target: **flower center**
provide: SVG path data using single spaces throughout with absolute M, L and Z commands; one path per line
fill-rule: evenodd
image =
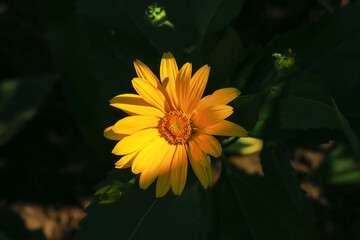
M 168 113 L 159 121 L 158 128 L 160 135 L 166 139 L 170 144 L 185 144 L 190 137 L 191 137 L 192 131 L 190 116 L 190 115 L 178 110 L 173 110 Z

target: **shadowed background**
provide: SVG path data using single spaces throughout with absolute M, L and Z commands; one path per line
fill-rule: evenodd
M 91 72 L 86 68 L 78 70 L 81 74 L 69 77 L 71 69 L 80 67 L 70 61 L 65 64 L 62 54 L 66 55 L 74 52 L 74 58 L 91 62 L 93 55 L 83 59 L 76 54 L 87 49 L 77 49 L 73 46 L 64 44 L 65 48 L 55 49 L 65 41 L 62 35 L 56 32 L 68 13 L 79 7 L 69 0 L 53 5 L 44 1 L 9 0 L 0 2 L 0 240 L 36 239 L 71 239 L 85 214 L 84 209 L 90 204 L 94 190 L 94 186 L 104 179 L 117 159 L 110 154 L 112 143 L 103 139 L 101 129 L 110 124 L 102 122 L 103 116 L 94 119 L 92 109 L 101 108 L 106 117 L 113 112 L 107 102 L 111 97 L 129 90 L 131 77 L 135 75 L 135 70 L 111 72 L 112 69 L 131 68 L 131 64 L 134 59 L 144 57 L 143 61 L 157 70 L 160 58 L 155 62 L 148 62 L 154 59 L 142 53 L 142 49 L 148 46 L 135 39 L 134 47 L 139 46 L 139 56 L 133 50 L 132 58 L 123 63 L 101 61 L 101 59 L 122 59 L 122 53 L 102 44 L 104 40 L 91 31 L 96 30 L 102 31 L 101 26 L 92 19 L 93 8 L 78 11 L 86 20 L 84 28 L 92 48 L 101 53 L 97 55 L 98 61 L 102 63 L 104 72 Z M 301 187 L 305 190 L 315 214 L 315 221 L 319 239 L 355 239 L 360 233 L 360 196 L 359 191 L 360 171 L 359 166 L 339 152 L 346 148 L 343 143 L 335 141 L 324 143 L 313 142 L 306 143 L 290 142 L 283 153 L 291 159 L 291 164 L 302 182 Z M 244 1 L 240 13 L 230 21 L 230 25 L 240 37 L 244 47 L 252 52 L 265 45 L 275 37 L 296 28 L 304 28 L 321 18 L 325 14 L 351 2 L 349 1 L 257 0 L 259 1 Z M 263 176 L 258 151 L 247 155 L 234 151 L 229 151 L 231 164 L 248 176 Z M 84 113 L 78 113 L 77 107 L 86 106 L 87 102 L 78 101 L 84 94 L 99 90 L 95 86 L 77 85 L 76 77 L 90 76 L 86 81 L 94 81 L 97 74 L 104 78 L 96 100 L 102 99 L 97 106 L 90 105 L 95 102 L 89 99 L 88 109 L 84 109 Z M 223 30 L 215 33 L 216 39 L 222 39 L 224 35 L 232 37 L 232 30 Z M 74 28 L 72 32 L 61 33 L 65 35 L 74 34 L 73 42 L 80 41 Z M 256 84 L 256 79 L 245 87 L 250 93 Z M 217 87 L 216 79 L 209 83 L 209 91 Z M 120 79 L 116 86 L 105 79 Z M 187 54 L 179 51 L 180 62 L 184 63 L 183 58 Z M 198 55 L 194 54 L 194 62 L 199 65 Z M 104 22 L 111 21 L 111 13 L 108 20 L 104 14 Z M 117 112 L 117 119 L 125 115 Z M 215 163 L 215 175 L 219 173 Z M 89 126 L 83 123 L 88 118 Z M 126 37 L 131 38 L 131 31 Z M 48 25 L 52 28 L 49 34 Z M 99 127 L 89 131 L 94 126 Z M 188 39 L 189 43 L 195 39 Z M 117 23 L 113 23 L 115 29 Z

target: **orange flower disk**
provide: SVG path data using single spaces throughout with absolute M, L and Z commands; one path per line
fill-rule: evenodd
M 112 152 L 117 155 L 122 155 L 121 159 L 115 164 L 117 168 L 126 168 L 131 167 L 133 173 L 140 174 L 139 186 L 144 190 L 157 179 L 156 190 L 156 197 L 163 197 L 171 188 L 175 195 L 180 195 L 183 191 L 186 182 L 188 165 L 188 161 L 205 190 L 211 184 L 212 174 L 210 156 L 219 157 L 222 151 L 221 145 L 213 135 L 224 136 L 244 137 L 248 135 L 244 128 L 234 123 L 224 120 L 232 114 L 233 110 L 231 106 L 226 105 L 241 93 L 235 88 L 219 89 L 212 94 L 202 98 L 208 79 L 210 71 L 210 67 L 206 65 L 201 68 L 192 76 L 192 65 L 186 62 L 179 71 L 176 61 L 171 53 L 164 53 L 160 68 L 160 82 L 150 69 L 137 59 L 134 64 L 138 77 L 132 80 L 133 87 L 138 94 L 124 94 L 116 96 L 110 101 L 110 105 L 120 109 L 131 115 L 122 119 L 104 131 L 105 137 L 118 141 Z

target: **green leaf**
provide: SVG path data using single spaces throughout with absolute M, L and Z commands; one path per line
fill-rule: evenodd
M 345 117 L 339 110 L 334 100 L 332 99 L 337 115 L 340 121 L 343 128 L 343 130 L 346 135 L 355 154 L 359 162 L 360 160 L 360 142 L 358 137 L 353 131 L 350 125 Z
M 323 128 L 342 129 L 335 110 L 331 105 L 331 98 L 329 92 L 327 92 L 326 86 L 317 78 L 310 75 L 302 75 L 295 79 L 294 82 L 283 90 L 283 96 L 279 99 L 280 111 L 279 115 L 280 117 L 278 125 L 280 129 L 301 129 L 305 130 L 311 128 Z
M 19 79 L 3 80 L 0 84 L 0 145 L 5 143 L 21 129 L 23 125 L 35 115 L 39 107 L 41 102 L 49 91 L 57 79 L 57 76 L 51 75 L 42 76 L 29 78 Z
M 241 95 L 230 104 L 234 107 L 234 114 L 231 115 L 229 119 L 239 124 L 249 131 L 250 130 L 254 127 L 258 118 L 260 108 L 263 102 L 266 92 L 262 91 L 255 94 L 247 95 Z
M 204 195 L 205 192 L 198 183 L 187 187 L 180 197 L 175 197 L 171 193 L 163 198 L 155 199 L 155 189 L 152 187 L 145 191 L 140 189 L 136 184 L 130 188 L 126 196 L 122 197 L 117 204 L 106 205 L 93 202 L 87 209 L 87 215 L 80 225 L 80 228 L 75 236 L 74 240 L 89 240 L 94 239 L 115 240 L 128 239 L 126 240 L 147 239 L 167 239 L 207 239 L 209 230 L 209 222 L 211 215 L 211 209 Z M 107 181 L 113 181 L 114 179 L 122 181 L 120 170 L 112 172 Z M 103 185 L 108 183 L 104 182 Z
M 213 31 L 218 30 L 224 27 L 230 23 L 239 13 L 244 2 L 243 0 L 236 1 L 226 0 L 210 0 L 192 1 L 188 0 L 184 2 L 184 6 L 193 23 L 197 28 L 201 36 L 204 36 L 207 31 Z
M 265 176 L 248 175 L 242 171 L 227 166 L 228 179 L 231 186 L 231 190 L 234 194 L 239 208 L 234 210 L 238 222 L 245 222 L 249 229 L 240 230 L 243 239 L 275 239 L 279 240 L 296 239 L 316 239 L 316 233 L 312 213 L 304 193 L 300 188 L 299 183 L 296 176 L 292 170 L 288 160 L 284 158 L 282 152 L 270 148 L 267 144 L 261 155 L 261 159 Z

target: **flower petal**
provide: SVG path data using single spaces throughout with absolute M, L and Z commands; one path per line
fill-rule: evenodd
M 198 104 L 204 92 L 205 88 L 207 84 L 210 71 L 210 67 L 207 65 L 205 65 L 197 71 L 191 79 L 190 84 L 189 105 L 187 110 L 189 113 L 193 111 Z
M 159 176 L 158 178 L 156 186 L 156 197 L 159 198 L 164 196 L 169 190 L 171 185 L 170 178 L 170 172 L 167 172 L 169 173 Z
M 161 140 L 156 143 L 149 145 L 149 150 L 145 151 L 148 147 L 142 150 L 136 158 L 132 166 L 132 170 L 135 174 L 140 170 L 142 171 L 139 182 L 141 188 L 145 189 L 153 182 L 156 177 L 161 176 L 170 172 L 170 167 L 173 156 L 175 149 L 175 145 L 171 145 L 166 142 L 162 137 Z
M 119 169 L 126 168 L 130 167 L 135 158 L 138 153 L 137 151 L 132 153 L 131 153 L 123 156 L 120 160 L 115 163 L 115 168 L 121 168 Z
M 178 106 L 178 102 L 177 98 L 176 93 L 175 83 L 178 72 L 178 67 L 175 59 L 172 54 L 169 51 L 168 53 L 164 53 L 161 61 L 160 70 L 160 77 L 164 87 L 165 83 L 166 83 L 166 90 L 168 94 L 171 103 L 174 108 Z
M 170 177 L 172 189 L 175 195 L 179 195 L 182 193 L 185 186 L 187 175 L 188 162 L 187 157 L 186 149 L 184 145 L 177 145 L 173 160 L 172 161 L 171 169 L 171 173 Z
M 134 162 L 132 166 L 132 172 L 136 174 L 137 174 L 147 169 L 152 165 L 164 157 L 169 149 L 168 145 L 169 145 L 165 139 L 161 137 L 158 137 L 151 142 L 140 151 Z
M 212 136 L 204 134 L 199 134 L 193 137 L 194 140 L 198 145 L 202 151 L 206 153 L 211 155 L 216 158 L 220 157 L 222 152 L 222 148 L 221 145 L 217 139 Z
M 111 126 L 107 128 L 104 131 L 104 137 L 105 137 L 111 140 L 120 140 L 127 136 L 127 135 L 122 134 L 118 134 L 113 131 L 113 127 L 115 126 Z
M 169 80 L 175 82 L 177 74 L 178 74 L 178 67 L 175 59 L 171 53 L 169 52 L 163 54 L 160 67 L 160 74 L 161 82 L 162 82 L 167 78 L 169 78 Z
M 207 167 L 202 166 L 199 162 L 194 159 L 190 151 L 188 151 L 188 153 L 190 164 L 195 174 L 204 188 L 207 189 L 207 188 L 210 184 L 212 180 L 212 173 L 211 164 L 209 163 Z M 209 159 L 210 158 L 208 155 L 204 155 L 205 157 Z M 203 161 L 206 162 L 210 162 L 207 159 Z
M 224 136 L 243 137 L 247 137 L 248 135 L 247 131 L 242 127 L 241 126 L 234 123 L 226 120 L 223 120 L 215 124 L 204 128 L 200 130 L 203 133 L 213 135 Z
M 131 115 L 142 115 L 159 117 L 163 117 L 164 113 L 160 110 L 152 106 L 144 100 L 141 96 L 134 94 L 123 94 L 117 96 L 110 100 L 110 105 L 120 109 L 127 113 Z
M 113 127 L 113 131 L 118 134 L 132 134 L 140 130 L 148 128 L 153 128 L 157 127 L 159 120 L 159 118 L 151 116 L 144 116 L 138 115 L 136 116 L 132 116 L 126 117 L 118 121 Z
M 136 151 L 142 148 L 142 147 L 155 139 L 160 138 L 159 133 L 157 128 L 151 128 L 147 129 L 141 130 L 129 136 L 124 137 L 122 140 L 117 143 L 112 152 L 113 154 L 118 155 L 124 155 L 135 152 Z
M 216 91 L 212 94 L 202 98 L 196 108 L 199 111 L 210 106 L 218 104 L 226 104 L 230 102 L 240 95 L 240 91 L 238 89 L 234 88 L 224 88 Z
M 228 117 L 233 113 L 233 109 L 231 106 L 225 105 L 214 105 L 203 109 L 194 116 L 193 122 L 196 127 L 202 128 L 213 125 L 222 120 L 223 120 Z
M 198 162 L 203 166 L 207 166 L 210 162 L 207 162 L 208 158 L 204 157 L 207 155 L 204 151 L 202 151 L 200 147 L 194 140 L 195 139 L 191 139 L 188 143 L 189 148 L 188 148 L 191 153 L 192 156 L 194 160 Z
M 158 79 L 152 71 L 143 63 L 139 60 L 137 60 L 134 62 L 134 66 L 136 71 L 139 78 L 147 80 L 148 82 L 156 88 L 160 85 L 160 83 Z
M 166 112 L 170 110 L 170 107 L 162 91 L 152 85 L 147 81 L 143 79 L 137 78 L 133 78 L 132 83 L 134 88 L 141 97 L 147 102 L 153 106 L 159 109 L 163 112 Z
M 176 106 L 181 110 L 186 111 L 187 107 L 188 107 L 189 97 L 190 79 L 191 81 L 192 65 L 189 63 L 185 63 L 177 75 L 176 82 L 176 93 L 178 101 L 179 106 Z

